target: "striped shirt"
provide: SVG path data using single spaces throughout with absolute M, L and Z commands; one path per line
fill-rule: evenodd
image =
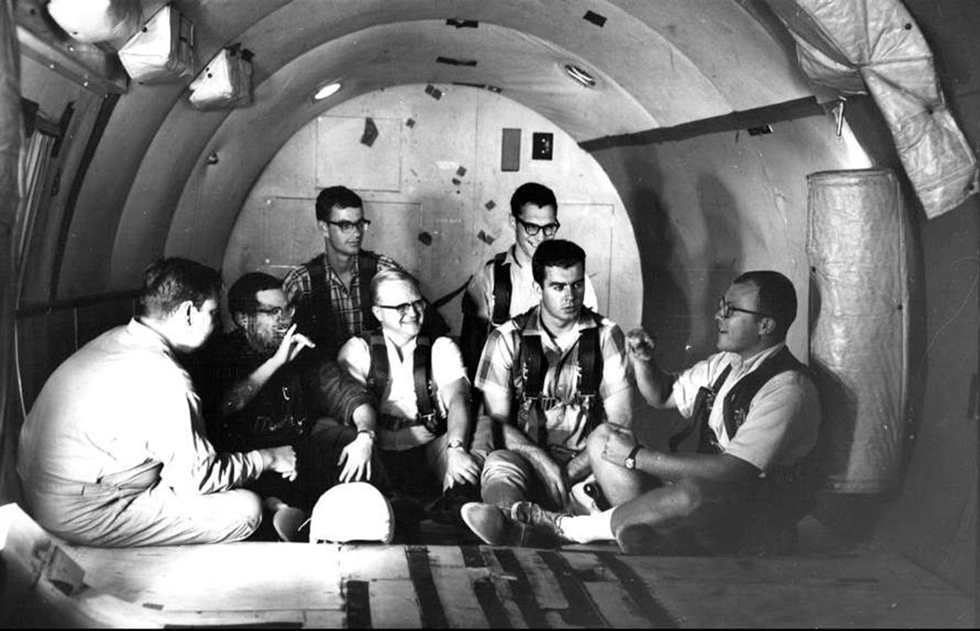
M 361 299 L 358 256 L 354 259 L 352 276 L 349 289 L 343 282 L 330 264 L 324 252 L 323 259 L 334 317 L 343 325 L 343 340 L 338 340 L 338 344 L 352 337 L 360 335 L 364 329 L 363 309 L 371 305 L 361 305 Z M 312 280 L 308 269 L 304 264 L 289 271 L 283 281 L 283 288 L 287 300 L 298 306 L 313 302 Z M 402 268 L 397 262 L 384 255 L 378 255 L 377 267 L 378 271 L 390 268 Z
M 544 410 L 548 446 L 560 446 L 576 451 L 584 449 L 586 441 L 587 412 L 578 393 L 579 366 L 578 361 L 579 341 L 583 330 L 596 327 L 595 318 L 586 309 L 581 313 L 575 331 L 555 339 L 541 326 L 539 307 L 535 307 L 523 332 L 541 336 L 541 345 L 548 365 L 541 394 L 555 401 Z M 511 402 L 512 418 L 516 418 L 518 428 L 528 434 L 527 410 L 522 405 L 514 415 L 515 402 L 519 407 L 524 386 L 524 380 L 520 370 L 512 370 L 515 359 L 519 354 L 522 332 L 513 318 L 490 333 L 477 370 L 474 386 L 488 393 L 506 398 Z M 634 379 L 627 356 L 624 336 L 619 326 L 600 315 L 599 340 L 603 358 L 603 372 L 598 392 L 604 404 L 614 395 L 634 386 Z M 606 416 L 628 414 L 629 410 L 610 410 L 606 407 Z M 625 398 L 625 406 L 629 407 L 631 399 Z

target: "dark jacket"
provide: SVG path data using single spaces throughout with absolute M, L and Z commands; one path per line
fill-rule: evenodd
M 361 405 L 373 401 L 366 390 L 342 370 L 337 363 L 326 355 L 304 350 L 293 361 L 279 369 L 244 408 L 226 416 L 221 415 L 221 402 L 229 388 L 252 373 L 268 358 L 260 355 L 250 347 L 242 330 L 237 329 L 229 333 L 215 336 L 196 358 L 190 359 L 188 367 L 201 400 L 209 439 L 218 451 L 240 451 L 293 443 L 300 437 L 309 433 L 318 418 L 327 417 L 349 424 L 354 410 Z

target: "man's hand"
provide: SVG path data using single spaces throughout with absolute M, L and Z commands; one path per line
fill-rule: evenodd
M 373 450 L 374 442 L 367 433 L 359 433 L 355 439 L 344 448 L 338 461 L 338 465 L 342 467 L 339 479 L 341 483 L 370 480 L 371 475 L 371 458 Z
M 274 356 L 275 361 L 281 366 L 291 362 L 299 353 L 304 347 L 315 348 L 315 344 L 305 335 L 296 332 L 297 324 L 293 323 L 286 332 Z
M 626 337 L 627 349 L 630 358 L 634 360 L 649 361 L 653 359 L 653 354 L 656 347 L 656 342 L 654 337 L 641 328 L 635 328 L 628 333 Z
M 478 485 L 480 480 L 481 466 L 473 456 L 466 450 L 460 447 L 454 448 L 447 449 L 447 469 L 443 483 L 443 488 L 448 488 L 456 484 L 467 484 Z
M 270 470 L 280 473 L 282 477 L 290 481 L 294 481 L 297 477 L 296 462 L 296 455 L 292 446 L 287 445 L 278 447 L 259 450 L 263 458 L 264 470 Z
M 622 467 L 631 450 L 636 446 L 637 442 L 632 430 L 616 426 L 610 425 L 611 430 L 608 434 L 608 437 L 602 452 L 603 459 L 611 463 Z

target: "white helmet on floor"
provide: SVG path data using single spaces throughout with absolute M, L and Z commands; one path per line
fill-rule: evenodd
M 395 520 L 391 505 L 378 489 L 366 482 L 340 483 L 329 489 L 319 498 L 312 512 L 310 531 L 310 543 L 325 542 L 340 543 L 355 541 L 377 541 L 390 544 L 394 534 Z

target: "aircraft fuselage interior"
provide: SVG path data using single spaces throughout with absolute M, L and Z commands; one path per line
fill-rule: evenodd
M 980 622 L 978 532 L 980 462 L 980 204 L 977 155 L 980 140 L 980 2 L 962 0 L 0 0 L 0 592 L 0 626 L 585 627 L 974 627 Z M 163 258 L 187 259 L 217 271 L 223 284 L 212 338 L 256 320 L 231 315 L 227 291 L 243 274 L 264 273 L 280 281 L 330 248 L 361 247 L 407 270 L 453 343 L 465 344 L 470 289 L 499 253 L 510 251 L 517 265 L 550 238 L 574 242 L 585 252 L 583 300 L 625 334 L 640 328 L 654 338 L 656 363 L 665 373 L 678 374 L 737 344 L 734 320 L 774 324 L 769 314 L 733 307 L 732 281 L 751 270 L 774 270 L 793 283 L 798 309 L 784 340 L 819 395 L 821 413 L 812 451 L 820 475 L 808 509 L 778 552 L 699 554 L 640 553 L 616 537 L 551 546 L 491 541 L 476 528 L 423 520 L 411 534 L 384 541 L 243 541 L 198 545 L 82 545 L 41 526 L 24 496 L 21 431 L 55 370 L 103 333 L 137 320 L 146 267 Z M 690 412 L 650 404 L 622 341 L 633 404 L 627 413 L 636 445 L 625 467 L 642 469 L 667 447 L 698 451 L 697 437 L 674 441 Z M 317 220 L 317 196 L 336 185 L 357 193 L 367 224 Z M 512 214 L 512 195 L 529 181 L 554 191 L 557 225 Z M 568 284 L 538 284 L 540 321 L 561 355 L 565 338 L 546 329 Z M 392 331 L 417 309 L 410 294 L 372 312 Z M 614 536 L 628 510 L 594 505 Z M 474 389 L 473 419 L 497 404 Z M 606 353 L 598 365 L 608 372 L 617 357 Z M 394 400 L 393 388 L 376 390 L 376 399 Z M 530 387 L 526 366 L 513 388 Z M 658 490 L 684 486 L 667 476 Z M 366 291 L 348 299 L 381 302 Z M 446 347 L 432 342 L 432 363 Z

